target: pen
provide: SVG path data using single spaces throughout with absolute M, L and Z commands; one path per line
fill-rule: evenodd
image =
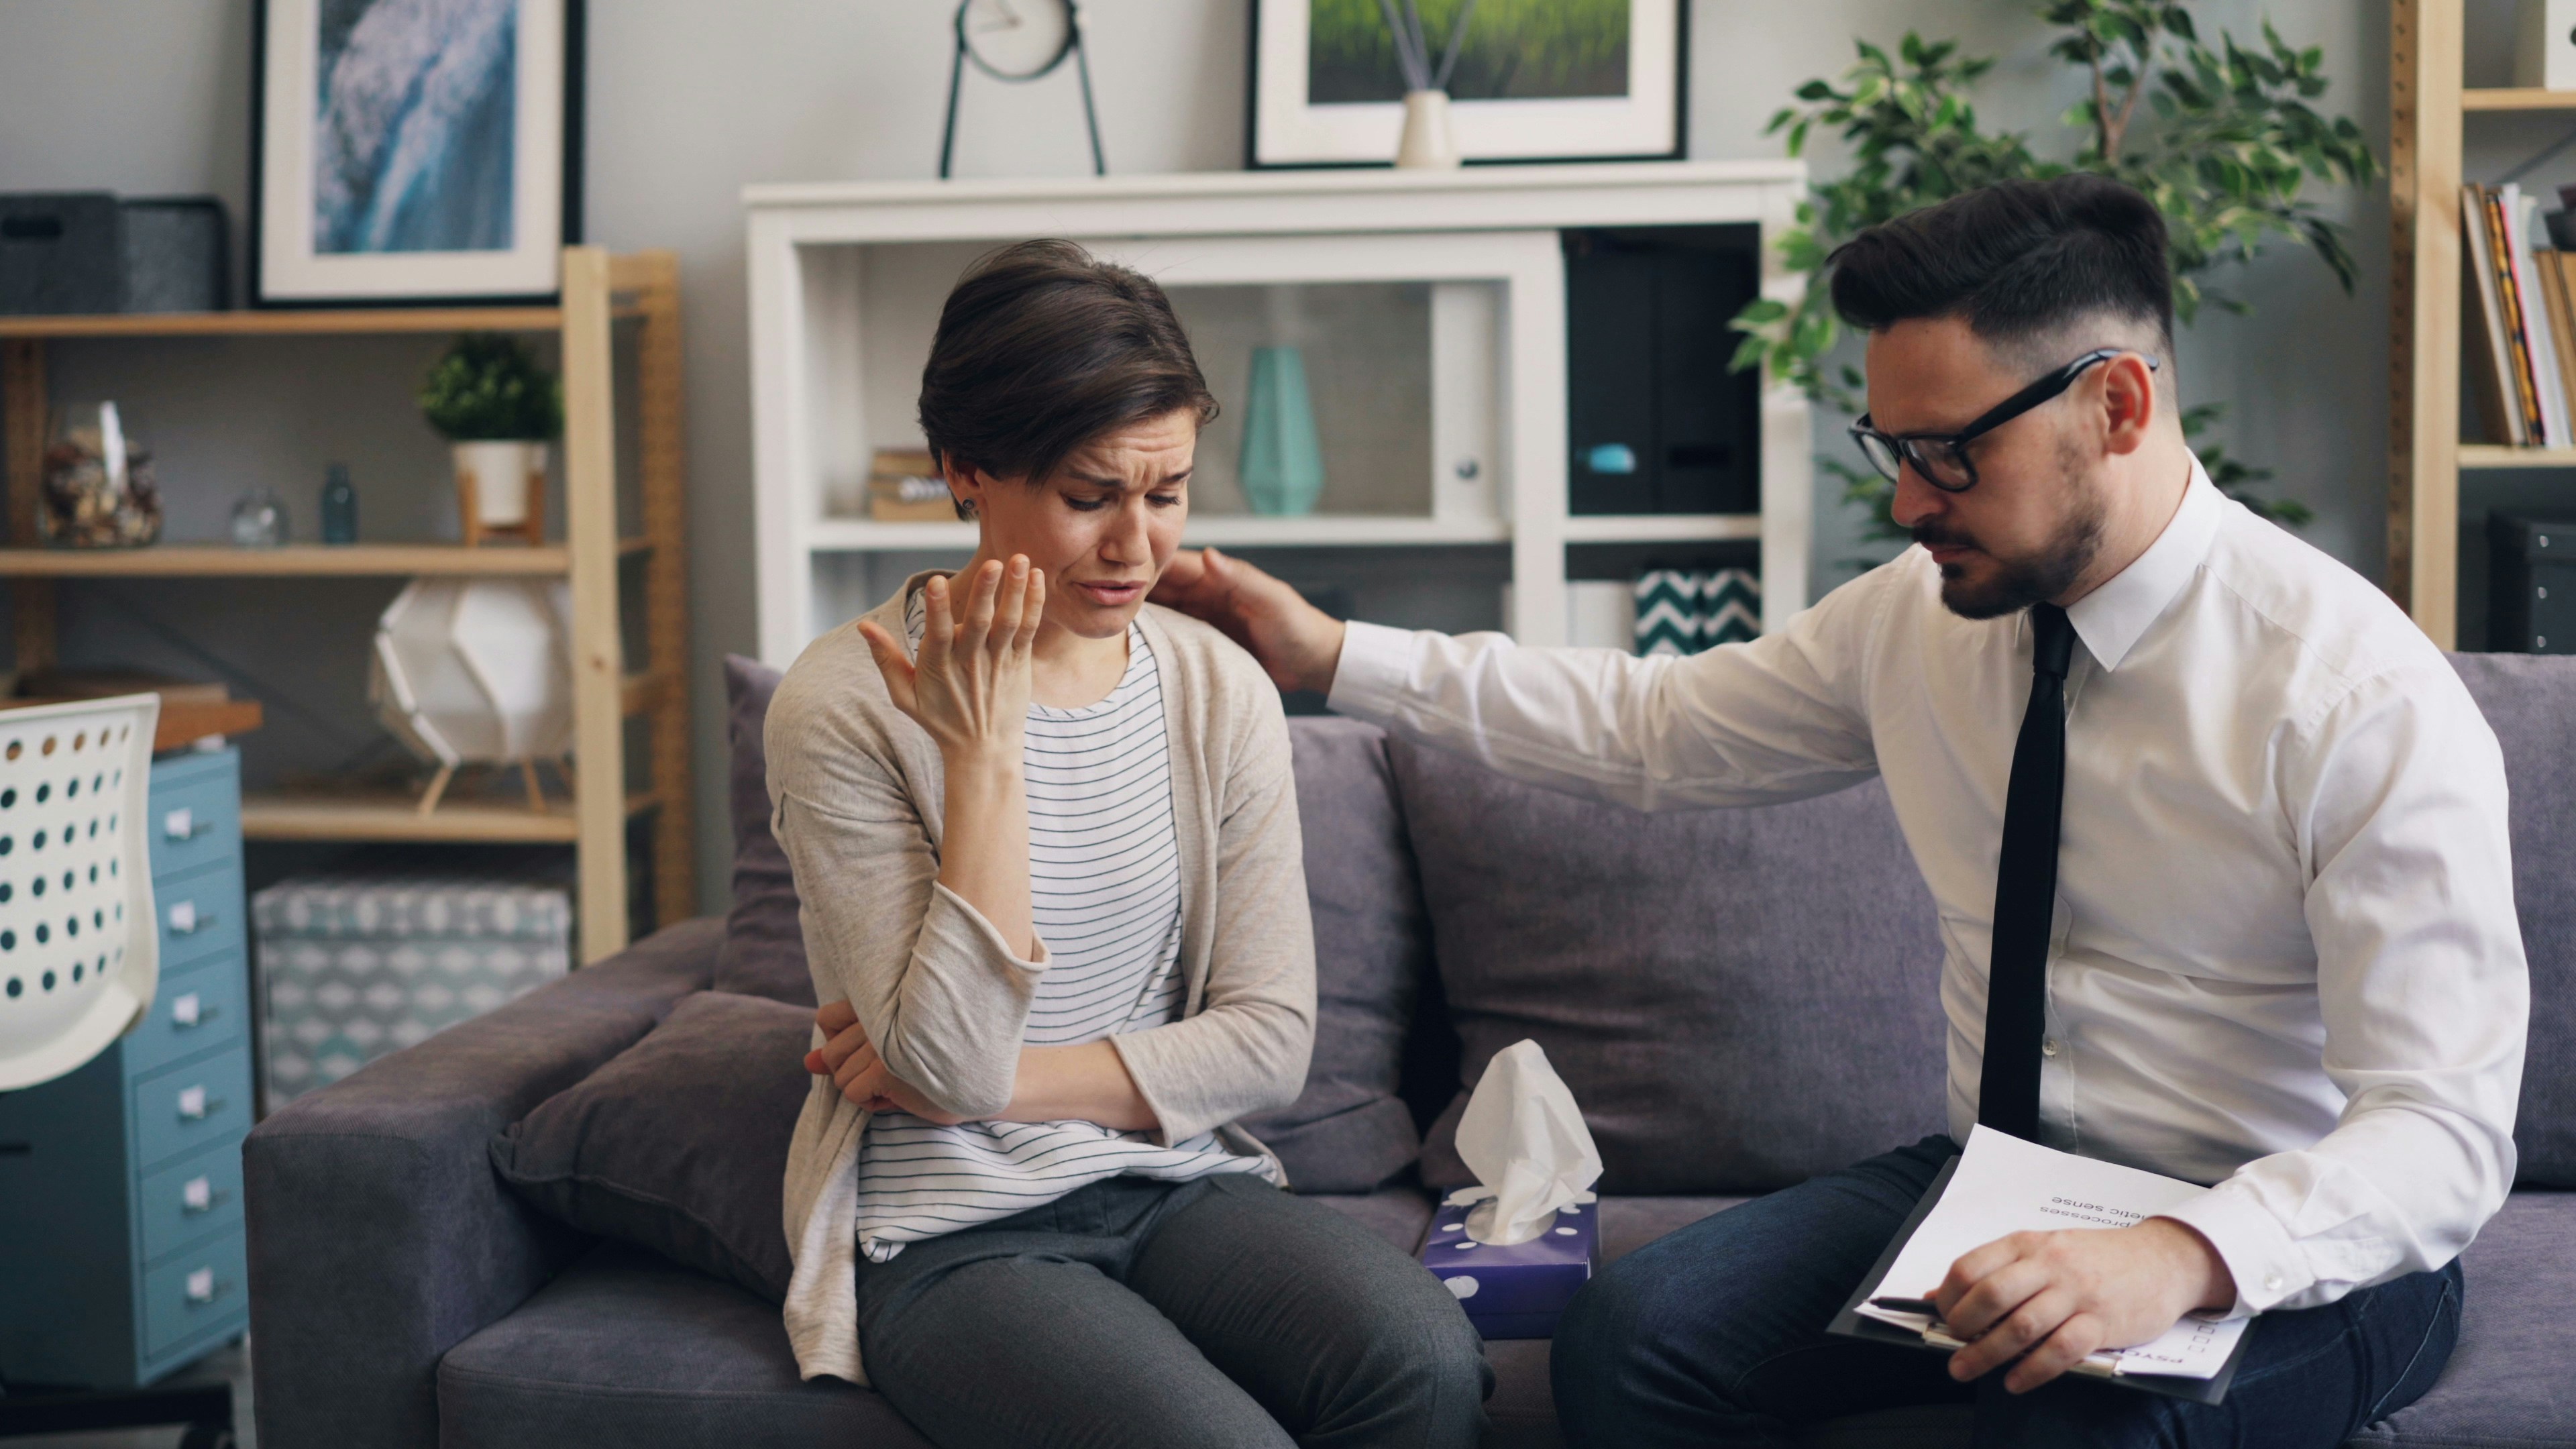
M 1918 1298 L 1881 1296 L 1868 1300 L 1871 1306 L 1892 1311 L 1922 1314 L 1937 1320 L 1942 1316 L 1938 1306 L 1929 1299 Z

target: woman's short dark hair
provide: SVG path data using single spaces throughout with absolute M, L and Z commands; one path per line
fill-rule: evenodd
M 1037 239 L 1006 246 L 983 256 L 966 271 L 945 302 L 924 373 L 917 412 L 927 443 L 937 460 L 1003 477 L 1042 481 L 1073 450 L 1109 431 L 1189 408 L 1203 427 L 1219 410 L 1166 295 L 1155 281 L 1131 269 L 1099 260 L 1069 240 Z
M 1846 323 L 1873 332 L 1906 320 L 1959 317 L 1983 340 L 2008 346 L 2042 339 L 2083 317 L 2108 314 L 2151 327 L 2170 362 L 2173 308 L 2165 223 L 2149 198 L 2125 184 L 2096 175 L 2073 172 L 2044 181 L 2012 180 L 1995 183 L 1868 228 L 1830 254 L 1832 302 Z

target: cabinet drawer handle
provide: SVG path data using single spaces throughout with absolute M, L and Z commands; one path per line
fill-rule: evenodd
M 202 1120 L 224 1108 L 224 1099 L 209 1098 L 205 1086 L 193 1085 L 180 1090 L 175 1102 L 179 1117 L 184 1120 Z
M 183 842 L 211 832 L 213 828 L 211 822 L 200 822 L 194 816 L 192 809 L 181 808 L 168 811 L 165 815 L 163 827 L 165 836 L 169 840 Z
M 216 1280 L 211 1267 L 192 1270 L 185 1279 L 185 1296 L 190 1303 L 197 1304 L 209 1303 L 232 1286 L 229 1282 Z
M 193 901 L 182 901 L 173 904 L 168 910 L 167 918 L 170 931 L 175 935 L 191 935 L 214 921 L 213 913 L 208 912 L 201 914 Z
M 171 1016 L 174 1026 L 179 1029 L 193 1029 L 212 1020 L 219 1012 L 217 1008 L 204 1005 L 197 993 L 191 992 L 177 997 L 172 1001 Z
M 183 1213 L 194 1215 L 211 1211 L 217 1205 L 218 1195 L 213 1191 L 210 1176 L 201 1175 L 190 1180 L 183 1185 L 181 1196 Z

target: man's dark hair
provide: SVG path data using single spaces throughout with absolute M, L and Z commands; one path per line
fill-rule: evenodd
M 1840 317 L 1856 328 L 1876 332 L 1901 321 L 1958 317 L 1982 340 L 2009 347 L 2043 338 L 2084 317 L 2106 314 L 2152 326 L 2170 369 L 2173 307 L 2165 224 L 2153 204 L 2136 189 L 2102 176 L 2072 172 L 2045 181 L 2013 180 L 1998 182 L 1868 228 L 1830 254 L 1832 302 Z
M 1155 281 L 1131 269 L 1096 259 L 1073 241 L 1040 238 L 1003 247 L 980 258 L 961 278 L 945 302 L 922 379 L 917 416 L 935 458 L 1002 477 L 1041 481 L 1073 450 L 1107 432 L 1181 409 L 1192 409 L 1203 427 L 1218 408 L 1166 295 Z

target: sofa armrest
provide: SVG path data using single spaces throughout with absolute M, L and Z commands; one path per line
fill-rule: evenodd
M 243 1144 L 257 1437 L 270 1449 L 436 1449 L 435 1368 L 448 1347 L 511 1311 L 589 1244 L 588 1238 L 521 1205 L 489 1168 L 487 1139 L 642 1038 L 685 996 L 709 987 L 723 923 L 705 918 L 677 925 L 483 1016 L 457 1025 L 282 1107 L 252 1130 Z

